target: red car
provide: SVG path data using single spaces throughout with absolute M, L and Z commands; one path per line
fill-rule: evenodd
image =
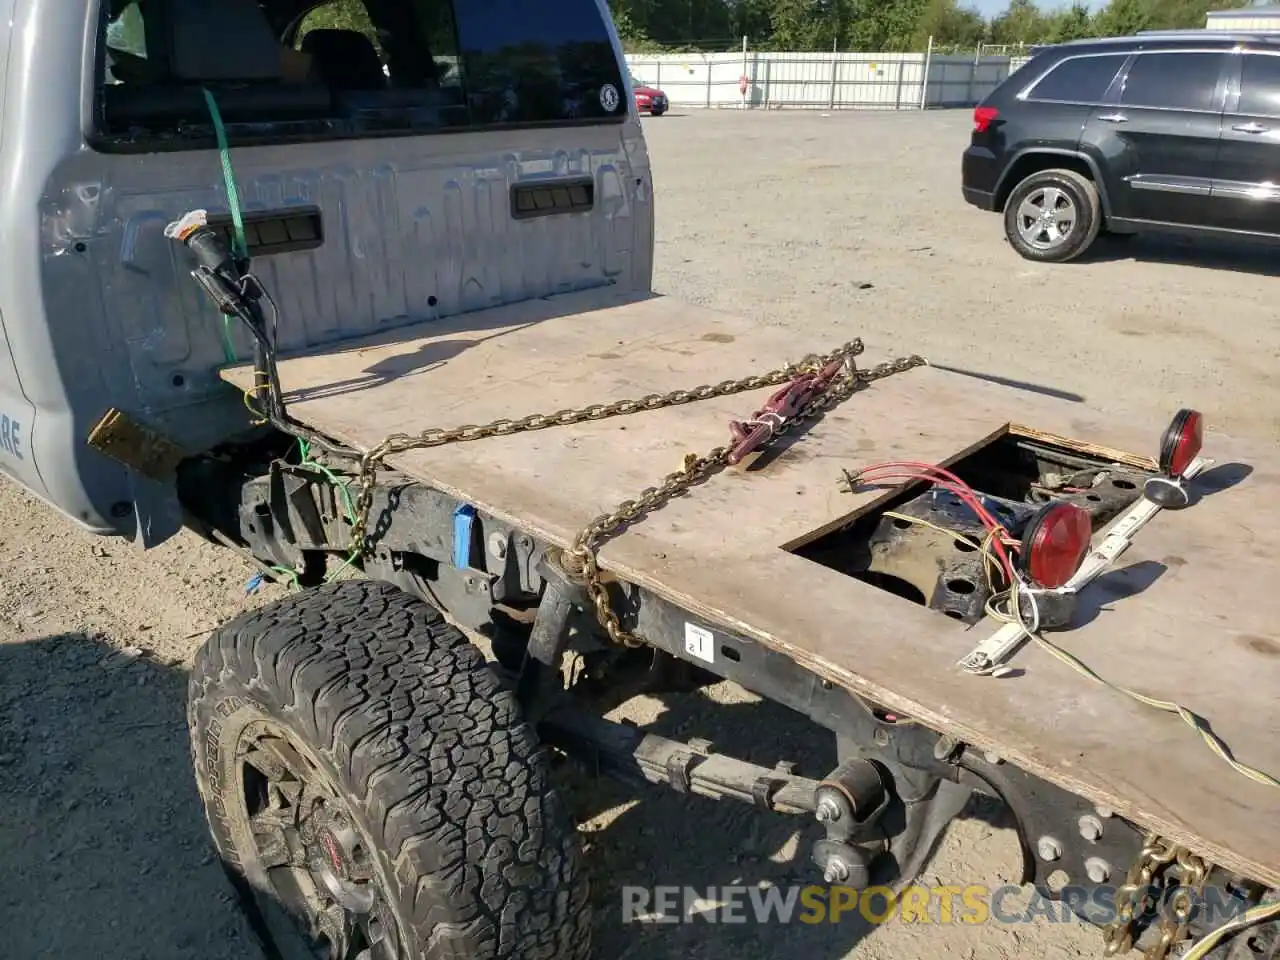
M 642 113 L 648 113 L 654 117 L 660 116 L 668 110 L 669 104 L 667 96 L 660 90 L 646 85 L 636 77 L 632 76 L 631 81 L 635 98 L 637 110 Z

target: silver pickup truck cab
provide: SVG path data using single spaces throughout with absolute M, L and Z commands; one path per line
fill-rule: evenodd
M 196 207 L 231 232 L 231 185 L 242 209 L 247 253 L 277 299 L 280 350 L 290 352 L 472 310 L 602 285 L 647 291 L 652 271 L 653 213 L 649 163 L 615 32 L 603 0 L 480 0 L 408 3 L 390 0 L 0 0 L 0 336 L 0 471 L 89 530 L 157 543 L 184 521 L 174 483 L 150 480 L 85 442 L 104 412 L 118 408 L 145 431 L 196 454 L 244 431 L 250 420 L 239 393 L 217 378 L 218 365 L 251 355 L 251 339 L 242 327 L 227 324 L 191 279 L 181 249 L 163 236 L 166 224 Z

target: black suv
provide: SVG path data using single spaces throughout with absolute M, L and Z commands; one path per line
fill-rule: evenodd
M 1043 49 L 974 109 L 974 128 L 961 165 L 964 199 L 985 210 L 1003 212 L 1007 239 L 1024 258 L 1040 261 L 1067 261 L 1082 254 L 1103 231 L 1123 236 L 1154 229 L 1280 238 L 1280 37 L 1205 30 L 1073 42 Z

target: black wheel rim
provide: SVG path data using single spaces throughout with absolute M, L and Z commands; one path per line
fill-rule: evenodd
M 242 785 L 240 814 L 252 837 L 250 849 L 241 851 L 247 873 L 258 878 L 255 888 L 286 914 L 312 956 L 326 960 L 403 960 L 400 937 L 368 842 L 329 778 L 283 730 L 265 721 L 247 726 L 237 745 L 237 761 Z

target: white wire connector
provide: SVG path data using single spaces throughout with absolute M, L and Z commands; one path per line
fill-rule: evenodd
M 1064 594 L 1065 588 L 1051 590 L 1035 586 L 1018 578 L 1007 595 L 1008 618 L 1001 627 L 966 654 L 957 664 L 967 673 L 983 676 L 998 676 L 1002 672 L 1002 664 L 1029 636 L 1039 630 L 1041 618 L 1038 597 Z M 1027 602 L 1031 614 L 1029 623 L 1022 615 L 1022 600 Z
M 956 665 L 966 672 L 977 675 L 990 675 L 1028 639 L 1031 634 L 1037 632 L 1039 623 L 1038 607 L 1034 605 L 1034 594 L 1068 594 L 1077 593 L 1104 572 L 1128 549 L 1136 535 L 1162 508 L 1147 498 L 1143 497 L 1104 531 L 1097 545 L 1091 549 L 1072 578 L 1058 590 L 1051 591 L 1032 587 L 1024 582 L 1015 583 L 1009 598 L 1010 611 L 1013 617 L 961 658 Z M 1029 625 L 1020 622 L 1019 593 L 1032 599 L 1035 624 Z M 1191 480 L 1215 462 L 1209 458 L 1197 457 L 1182 475 L 1184 480 Z
M 183 241 L 196 229 L 206 226 L 208 222 L 207 210 L 197 209 L 188 212 L 176 221 L 169 223 L 164 230 L 164 236 L 169 239 Z

